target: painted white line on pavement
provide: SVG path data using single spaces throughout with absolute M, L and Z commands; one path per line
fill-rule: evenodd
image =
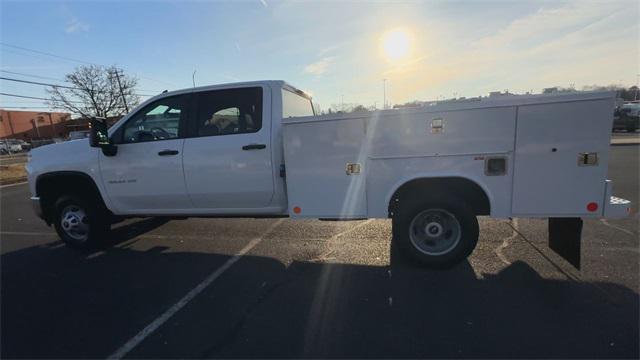
M 57 236 L 57 234 L 52 232 L 53 233 L 39 232 L 24 232 L 2 231 L 1 233 L 0 231 L 0 235 L 6 235 L 27 236 Z
M 23 182 L 11 184 L 4 185 L 0 186 L 0 189 L 3 188 L 11 187 L 21 185 L 29 183 L 26 181 L 24 182 Z
M 285 220 L 281 219 L 271 225 L 263 235 L 253 239 L 242 249 L 236 254 L 228 260 L 219 268 L 212 273 L 199 284 L 191 290 L 181 299 L 143 329 L 115 352 L 108 357 L 108 359 L 120 359 L 122 358 L 174 315 L 211 284 L 248 252 L 261 242 L 273 229 Z
M 634 236 L 634 233 L 631 231 L 616 225 L 611 224 L 605 219 L 600 219 L 600 222 L 604 225 L 609 227 L 620 231 L 632 236 Z
M 518 235 L 518 219 L 513 219 L 512 221 L 513 227 L 513 231 L 512 235 L 503 239 L 503 241 L 500 246 L 498 246 L 495 250 L 495 252 L 499 259 L 506 265 L 511 265 L 511 263 L 506 257 L 503 253 L 503 250 L 509 246 L 512 240 L 513 241 Z

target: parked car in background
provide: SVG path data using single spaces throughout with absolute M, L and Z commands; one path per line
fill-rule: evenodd
M 613 130 L 625 130 L 628 132 L 635 132 L 640 126 L 640 103 L 634 103 L 626 103 L 621 106 L 616 110 L 614 115 Z
M 0 141 L 0 154 L 19 153 L 30 149 L 30 145 L 23 140 L 11 139 L 4 139 Z
M 73 131 L 69 133 L 68 141 L 69 140 L 75 140 L 79 139 L 88 138 L 90 133 L 90 131 L 88 130 L 84 130 L 82 131 Z
M 19 143 L 22 149 L 22 151 L 27 151 L 31 149 L 32 148 L 31 144 L 23 140 L 17 140 Z

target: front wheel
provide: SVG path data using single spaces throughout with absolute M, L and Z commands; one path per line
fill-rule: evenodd
M 72 247 L 79 248 L 91 248 L 98 247 L 102 244 L 109 229 L 110 225 L 106 218 L 99 209 L 99 205 L 93 205 L 78 196 L 70 195 L 66 196 L 62 196 L 55 202 L 54 225 L 56 231 L 63 242 Z
M 479 232 L 478 222 L 472 208 L 464 202 L 454 197 L 428 197 L 421 199 L 401 201 L 400 206 L 393 218 L 393 240 L 402 252 L 425 266 L 435 268 L 449 267 L 462 261 L 471 254 L 477 243 Z

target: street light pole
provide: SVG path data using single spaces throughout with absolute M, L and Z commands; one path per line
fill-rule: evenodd
M 383 79 L 383 110 L 387 108 L 386 95 L 386 83 L 387 79 Z

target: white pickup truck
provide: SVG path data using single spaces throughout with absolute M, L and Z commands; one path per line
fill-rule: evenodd
M 109 239 L 107 235 L 114 218 L 155 216 L 172 217 L 276 217 L 336 219 L 391 218 L 393 222 L 393 240 L 406 254 L 430 267 L 452 266 L 469 255 L 476 245 L 479 229 L 476 216 L 549 218 L 550 246 L 579 267 L 581 218 L 620 217 L 630 214 L 630 202 L 612 196 L 612 184 L 607 178 L 610 135 L 614 106 L 614 92 L 598 92 L 505 97 L 470 101 L 446 102 L 416 108 L 315 116 L 310 96 L 282 81 L 258 81 L 186 89 L 162 94 L 148 100 L 107 130 L 105 123 L 94 119 L 90 138 L 46 146 L 32 150 L 27 170 L 34 209 L 49 224 L 53 224 L 63 242 L 76 247 L 92 246 Z

